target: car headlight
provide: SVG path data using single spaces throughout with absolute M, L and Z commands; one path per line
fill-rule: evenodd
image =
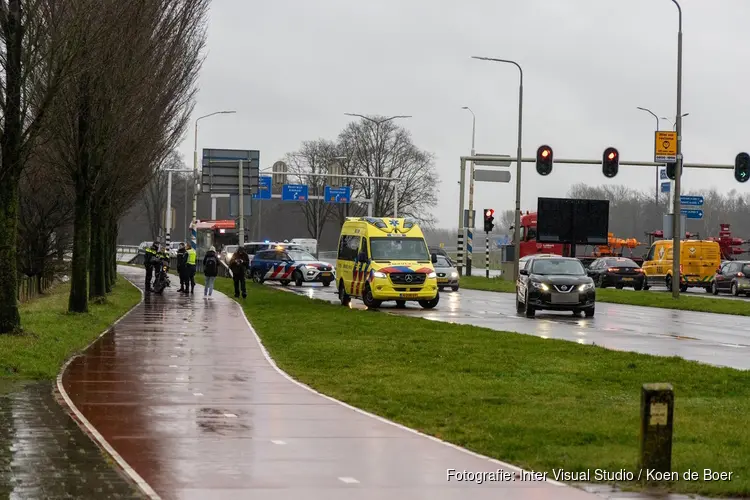
M 583 284 L 578 287 L 578 290 L 582 292 L 590 290 L 594 288 L 594 284 L 592 283 L 585 283 L 587 284 Z
M 532 282 L 533 287 L 540 289 L 544 291 L 548 291 L 550 289 L 549 288 L 546 284 L 538 282 Z
M 430 278 L 436 278 L 436 272 L 432 271 L 434 272 L 430 272 L 427 276 L 428 280 Z
M 458 273 L 454 271 L 452 272 L 451 273 L 451 277 L 454 278 L 458 277 Z
M 372 275 L 376 278 L 385 278 L 386 276 L 386 274 L 382 272 L 378 271 L 374 271 Z

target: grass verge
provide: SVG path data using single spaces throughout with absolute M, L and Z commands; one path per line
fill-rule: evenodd
M 55 379 L 63 363 L 74 353 L 84 348 L 114 322 L 140 301 L 141 295 L 138 289 L 123 278 L 119 278 L 107 300 L 100 304 L 90 302 L 88 314 L 71 314 L 67 312 L 70 284 L 61 284 L 55 287 L 46 295 L 22 305 L 20 309 L 23 333 L 19 335 L 0 335 L 0 379 Z
M 679 299 L 674 299 L 670 294 L 650 291 L 639 291 L 608 289 L 596 289 L 596 301 L 608 303 L 693 311 L 744 316 L 750 316 L 750 308 L 744 302 L 706 297 L 693 297 L 682 294 Z M 515 283 L 499 277 L 495 278 L 489 278 L 474 276 L 463 276 L 460 280 L 460 286 L 467 289 L 506 293 L 515 293 Z
M 750 372 L 712 367 L 676 358 L 657 357 L 480 328 L 356 310 L 248 283 L 248 298 L 241 304 L 277 364 L 293 377 L 337 399 L 485 455 L 536 470 L 593 471 L 597 469 L 637 471 L 639 447 L 639 413 L 641 384 L 653 382 L 671 382 L 675 385 L 676 401 L 672 469 L 679 472 L 711 470 L 733 472 L 731 482 L 680 481 L 665 485 L 671 491 L 720 496 L 750 495 L 750 434 L 746 430 L 750 404 Z M 230 280 L 218 278 L 215 288 L 231 297 L 234 291 Z

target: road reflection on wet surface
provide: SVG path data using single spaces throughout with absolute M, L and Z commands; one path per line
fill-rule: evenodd
M 236 303 L 217 292 L 211 300 L 203 301 L 201 287 L 196 287 L 196 295 L 186 297 L 169 290 L 164 296 L 152 296 L 127 316 L 90 351 L 70 365 L 64 376 L 64 386 L 77 407 L 113 447 L 163 499 L 210 499 L 230 498 L 332 500 L 365 499 L 417 500 L 514 498 L 559 500 L 594 499 L 599 497 L 578 489 L 549 483 L 510 481 L 477 483 L 446 481 L 447 469 L 491 472 L 504 465 L 464 452 L 368 416 L 309 391 L 284 377 L 268 362 Z M 117 270 L 139 284 L 144 280 L 142 270 L 122 267 Z
M 526 318 L 516 313 L 514 294 L 490 292 L 463 289 L 457 292 L 442 292 L 439 305 L 433 310 L 424 310 L 415 302 L 408 302 L 405 309 L 397 309 L 394 302 L 386 302 L 379 310 L 390 313 L 460 324 L 469 324 L 498 330 L 515 332 L 588 344 L 594 344 L 611 349 L 667 356 L 676 356 L 705 363 L 742 369 L 750 369 L 750 317 L 715 314 L 603 303 L 597 303 L 595 318 L 579 318 L 564 312 L 537 312 L 536 318 Z M 306 285 L 301 288 L 293 286 L 286 287 L 289 291 L 339 304 L 336 288 Z M 361 301 L 352 300 L 353 307 L 363 307 Z M 750 304 L 738 304 L 738 307 L 750 307 Z M 279 286 L 270 282 L 268 286 Z
M 145 498 L 113 467 L 95 444 L 68 415 L 58 403 L 52 393 L 52 384 L 48 382 L 19 383 L 3 381 L 0 385 L 0 498 L 15 499 L 47 499 L 58 498 L 81 499 L 118 499 Z

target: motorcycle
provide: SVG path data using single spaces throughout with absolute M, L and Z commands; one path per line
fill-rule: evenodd
M 156 274 L 156 278 L 153 287 L 153 291 L 158 294 L 161 294 L 165 288 L 171 286 L 168 273 L 169 269 L 169 263 L 166 259 L 162 259 Z

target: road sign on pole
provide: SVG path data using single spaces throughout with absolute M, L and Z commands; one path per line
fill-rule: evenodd
M 284 184 L 282 187 L 282 201 L 308 201 L 308 186 L 303 184 Z
M 667 176 L 667 172 L 665 168 L 660 168 L 660 180 L 667 180 L 670 178 Z
M 684 195 L 680 197 L 680 201 L 681 205 L 692 206 L 703 206 L 704 202 L 704 196 L 692 196 Z
M 681 209 L 681 215 L 685 215 L 687 219 L 702 219 L 704 214 L 703 210 L 699 209 Z
M 475 160 L 474 163 L 477 166 L 487 166 L 506 167 L 510 167 L 510 160 L 500 159 L 496 159 L 489 158 L 485 159 Z M 491 156 L 505 158 L 510 158 L 510 155 L 484 155 L 478 154 L 474 156 Z
M 326 185 L 324 189 L 324 198 L 325 202 L 330 203 L 349 203 L 351 196 L 351 190 L 350 186 L 334 187 Z
M 207 149 L 203 149 L 202 174 L 201 189 L 202 193 L 221 194 L 238 194 L 240 190 L 239 174 L 240 162 L 242 162 L 242 191 L 247 195 L 256 194 L 259 184 L 259 150 Z
M 655 134 L 655 162 L 676 162 L 677 148 L 677 133 L 672 131 L 657 131 Z
M 474 180 L 480 182 L 495 182 L 506 183 L 510 182 L 511 175 L 509 171 L 505 170 L 480 170 L 476 169 L 474 173 Z
M 266 200 L 270 200 L 272 197 L 272 176 L 260 176 L 259 179 L 258 188 L 258 192 L 253 194 L 252 197 L 253 199 Z
M 283 185 L 286 181 L 286 177 L 288 170 L 288 165 L 283 161 L 276 161 L 272 166 L 273 186 L 279 186 Z
M 671 182 L 662 182 L 661 185 L 661 193 L 669 193 L 671 188 Z

